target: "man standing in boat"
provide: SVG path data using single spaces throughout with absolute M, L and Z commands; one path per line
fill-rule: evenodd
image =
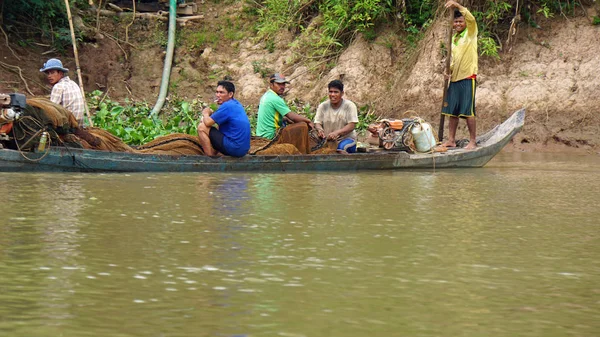
M 85 104 L 81 90 L 77 84 L 66 75 L 68 69 L 63 67 L 62 62 L 58 59 L 52 58 L 47 61 L 40 70 L 40 72 L 46 73 L 48 82 L 53 86 L 50 97 L 51 101 L 62 106 L 73 114 L 80 126 L 83 126 Z
M 241 103 L 234 98 L 235 91 L 235 87 L 233 83 L 228 81 L 219 81 L 217 85 L 216 94 L 216 100 L 220 107 L 214 112 L 209 106 L 202 111 L 203 116 L 201 119 L 197 128 L 200 143 L 206 155 L 214 156 L 220 153 L 230 156 L 239 157 L 246 155 L 250 148 L 250 142 L 251 132 L 250 123 L 246 113 Z M 218 128 L 214 126 L 218 123 Z
M 344 84 L 339 80 L 334 80 L 328 83 L 328 95 L 329 99 L 318 106 L 314 121 L 318 136 L 322 139 L 326 138 L 329 141 L 337 141 L 337 152 L 345 154 L 356 152 L 356 140 L 357 136 L 354 128 L 359 121 L 356 105 L 351 101 L 343 98 L 344 92 Z
M 450 74 L 445 74 L 445 76 L 450 76 L 450 83 L 447 94 L 446 100 L 443 105 L 442 114 L 449 116 L 449 132 L 448 139 L 443 145 L 447 147 L 456 147 L 456 141 L 455 137 L 459 121 L 459 118 L 465 118 L 469 132 L 469 142 L 465 149 L 476 149 L 476 116 L 475 107 L 476 79 L 478 68 L 477 38 L 478 30 L 476 20 L 469 10 L 455 1 L 450 0 L 445 3 L 445 8 L 454 8 L 454 17 L 453 26 L 455 33 L 452 38 Z
M 283 126 L 284 118 L 288 119 L 294 123 L 306 123 L 310 129 L 315 128 L 311 120 L 299 114 L 292 112 L 281 96 L 285 91 L 286 85 L 290 83 L 283 75 L 277 73 L 269 76 L 269 88 L 265 94 L 261 97 L 259 104 L 257 126 L 256 132 L 257 136 L 272 139 L 274 138 L 278 130 Z

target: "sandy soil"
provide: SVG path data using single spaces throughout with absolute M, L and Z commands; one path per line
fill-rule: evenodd
M 286 45 L 294 38 L 290 33 L 282 34 L 274 53 L 266 52 L 264 43 L 247 34 L 241 41 L 199 46 L 180 44 L 176 51 L 171 77 L 170 94 L 185 98 L 211 99 L 216 81 L 225 77 L 232 79 L 238 89 L 237 98 L 245 105 L 256 105 L 266 86 L 266 82 L 255 70 L 257 62 L 275 71 L 284 72 L 292 81 L 287 98 L 303 100 L 315 107 L 326 94 L 326 82 L 340 77 L 346 85 L 346 97 L 361 105 L 371 104 L 379 116 L 400 117 L 407 113 L 420 116 L 437 126 L 442 96 L 442 74 L 443 60 L 439 45 L 448 32 L 440 20 L 429 30 L 416 52 L 409 53 L 399 38 L 391 39 L 392 32 L 382 32 L 376 42 L 368 43 L 359 37 L 342 53 L 334 67 L 319 78 L 302 64 L 289 63 L 292 55 Z M 587 15 L 541 21 L 542 30 L 520 24 L 511 44 L 505 45 L 500 60 L 480 58 L 479 83 L 477 95 L 478 129 L 483 132 L 500 122 L 521 106 L 527 109 L 525 128 L 509 147 L 508 151 L 573 151 L 597 154 L 600 143 L 600 78 L 597 74 L 600 64 L 600 26 L 593 26 L 588 18 L 596 13 L 590 8 Z M 79 59 L 86 91 L 103 90 L 114 100 L 133 99 L 154 103 L 158 94 L 163 65 L 166 24 L 157 20 L 136 19 L 128 30 L 125 43 L 125 24 L 102 16 L 101 31 L 79 45 Z M 0 51 L 0 92 L 21 92 L 30 95 L 47 95 L 50 89 L 39 69 L 48 57 L 60 57 L 68 68 L 76 70 L 73 56 L 47 53 L 48 47 L 38 46 L 24 48 L 9 39 L 10 50 L 3 36 Z M 198 6 L 205 19 L 178 27 L 182 36 L 201 30 L 208 31 L 222 29 L 222 22 L 228 18 L 234 22 L 240 17 L 241 5 L 217 7 L 198 0 Z M 467 136 L 465 125 L 460 123 L 459 136 Z

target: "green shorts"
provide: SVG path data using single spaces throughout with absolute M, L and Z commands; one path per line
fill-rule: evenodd
M 451 82 L 448 89 L 447 96 L 442 109 L 442 114 L 449 116 L 464 118 L 474 117 L 476 116 L 475 105 L 476 83 L 476 79 L 465 79 L 455 82 Z

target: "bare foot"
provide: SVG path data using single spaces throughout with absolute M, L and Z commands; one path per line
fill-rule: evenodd
M 452 148 L 456 147 L 456 143 L 454 142 L 447 141 L 443 143 L 440 145 L 447 148 Z
M 476 143 L 472 142 L 469 142 L 465 148 L 463 149 L 468 150 L 475 150 L 477 147 Z
M 436 152 L 447 152 L 448 150 L 448 148 L 447 147 L 442 145 L 437 145 L 439 146 L 434 147 L 433 151 Z

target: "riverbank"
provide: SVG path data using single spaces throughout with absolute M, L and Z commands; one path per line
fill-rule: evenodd
M 237 88 L 236 96 L 243 104 L 256 106 L 267 86 L 264 75 L 276 71 L 284 73 L 292 81 L 286 99 L 303 102 L 315 108 L 326 95 L 326 83 L 340 77 L 346 85 L 346 96 L 361 106 L 369 106 L 377 116 L 400 118 L 406 114 L 417 115 L 437 126 L 442 95 L 442 70 L 443 60 L 440 46 L 446 35 L 446 22 L 441 18 L 434 22 L 416 47 L 409 46 L 394 27 L 383 28 L 372 42 L 359 36 L 339 57 L 323 68 L 309 69 L 303 62 L 293 62 L 294 56 L 289 46 L 294 40 L 292 32 L 282 32 L 273 48 L 256 39 L 251 20 L 244 15 L 242 3 L 219 5 L 206 1 L 197 1 L 199 12 L 205 16 L 201 21 L 192 21 L 178 27 L 179 42 L 176 49 L 169 87 L 169 99 L 175 99 L 211 101 L 217 79 L 225 78 L 233 80 Z M 527 108 L 525 127 L 510 147 L 515 151 L 580 152 L 597 153 L 600 143 L 600 115 L 596 113 L 600 104 L 600 78 L 595 75 L 600 66 L 600 27 L 591 24 L 589 18 L 597 14 L 594 6 L 572 16 L 538 20 L 539 29 L 520 23 L 498 59 L 481 57 L 478 78 L 477 108 L 479 134 L 484 133 L 521 107 Z M 85 91 L 100 90 L 113 100 L 145 101 L 154 105 L 160 87 L 166 34 L 164 21 L 142 18 L 130 18 L 99 16 L 99 32 L 78 46 Z M 3 63 L 19 69 L 0 67 L 0 91 L 16 91 L 32 95 L 46 95 L 50 90 L 38 68 L 50 57 L 60 57 L 71 70 L 75 70 L 75 62 L 69 50 L 65 56 L 36 43 L 22 46 L 16 36 L 9 36 L 8 48 L 1 48 L 0 55 Z M 466 131 L 462 122 L 457 136 L 466 137 Z M 222 22 L 232 22 L 231 27 L 224 27 Z M 91 15 L 87 20 L 95 23 L 96 17 Z

